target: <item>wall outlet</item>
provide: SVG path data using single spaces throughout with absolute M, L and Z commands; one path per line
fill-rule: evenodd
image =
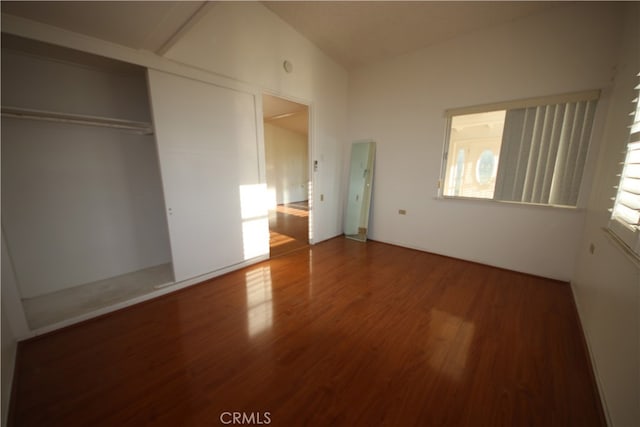
M 320 194 L 320 200 L 321 202 L 324 201 L 324 195 L 322 194 Z
M 400 215 L 406 215 L 406 213 L 407 213 L 405 209 L 399 209 L 398 212 Z

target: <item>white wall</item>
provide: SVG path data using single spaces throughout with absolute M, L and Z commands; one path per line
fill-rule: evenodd
M 308 200 L 308 183 L 309 177 L 308 168 L 308 145 L 307 136 L 270 123 L 264 123 L 264 130 L 266 174 L 268 192 L 275 195 L 275 202 L 279 204 L 303 201 Z
M 526 18 L 459 37 L 352 73 L 349 82 L 349 135 L 352 140 L 371 138 L 377 142 L 376 169 L 374 179 L 370 238 L 542 276 L 566 280 L 571 279 L 585 215 L 583 211 L 500 204 L 483 201 L 436 200 L 446 123 L 444 109 L 605 87 L 611 84 L 612 70 L 616 60 L 614 49 L 618 40 L 620 15 L 616 5 L 579 3 L 571 6 L 556 7 Z M 405 209 L 408 215 L 400 216 L 397 209 Z
M 13 261 L 21 296 L 27 298 L 169 262 L 170 254 L 156 149 L 153 136 L 144 136 L 110 129 L 37 121 L 2 118 L 2 224 Z M 86 67 L 3 51 L 2 104 L 7 105 L 142 120 L 149 118 L 144 74 L 133 76 L 108 73 Z
M 342 233 L 344 148 L 346 127 L 347 72 L 331 60 L 307 40 L 259 3 L 226 2 L 216 4 L 167 54 L 168 58 L 242 81 L 257 85 L 268 92 L 310 104 L 310 125 L 311 155 L 314 160 L 318 160 L 318 171 L 314 173 L 313 219 L 314 241 L 318 242 Z M 285 59 L 293 63 L 294 71 L 290 74 L 284 72 L 282 64 Z M 320 194 L 324 194 L 324 201 L 320 202 Z
M 595 366 L 595 370 L 601 393 L 605 399 L 611 426 L 640 426 L 640 267 L 629 259 L 616 244 L 612 242 L 602 228 L 607 226 L 611 204 L 610 197 L 615 196 L 614 186 L 618 181 L 619 162 L 623 160 L 622 151 L 628 139 L 629 112 L 632 108 L 630 101 L 634 97 L 633 89 L 638 83 L 637 75 L 640 71 L 640 4 L 629 3 L 625 12 L 624 36 L 620 45 L 618 69 L 612 94 L 602 146 L 598 156 L 599 162 L 589 203 L 585 231 L 579 250 L 579 257 L 574 279 L 572 284 L 583 327 Z M 591 243 L 596 248 L 592 255 L 589 250 Z

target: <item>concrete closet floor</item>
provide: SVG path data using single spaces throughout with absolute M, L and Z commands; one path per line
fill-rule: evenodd
M 167 263 L 107 279 L 81 285 L 56 292 L 32 298 L 23 299 L 23 305 L 30 329 L 36 329 L 52 325 L 65 320 L 74 318 L 154 291 L 156 286 L 173 282 L 172 263 Z

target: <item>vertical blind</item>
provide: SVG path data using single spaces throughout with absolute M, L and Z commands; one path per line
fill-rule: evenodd
M 587 155 L 597 100 L 588 100 L 507 110 L 506 114 L 494 195 L 494 199 L 530 203 L 574 206 L 577 204 L 581 180 Z
M 640 83 L 635 87 L 636 97 L 633 101 L 635 109 L 629 115 L 633 117 L 631 123 L 625 158 L 614 204 L 609 228 L 629 246 L 636 254 L 640 255 L 640 100 Z

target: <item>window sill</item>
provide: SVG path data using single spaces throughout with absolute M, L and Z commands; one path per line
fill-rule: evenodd
M 458 201 L 477 202 L 514 206 L 529 207 L 547 209 L 556 209 L 577 212 L 581 212 L 585 210 L 584 208 L 573 206 L 543 204 L 499 200 L 482 198 L 469 197 L 451 196 L 436 196 L 435 200 Z
M 602 230 L 605 234 L 607 238 L 611 241 L 613 245 L 621 251 L 625 256 L 627 258 L 638 267 L 640 268 L 640 255 L 636 254 L 623 240 L 610 229 L 606 227 L 602 227 Z

